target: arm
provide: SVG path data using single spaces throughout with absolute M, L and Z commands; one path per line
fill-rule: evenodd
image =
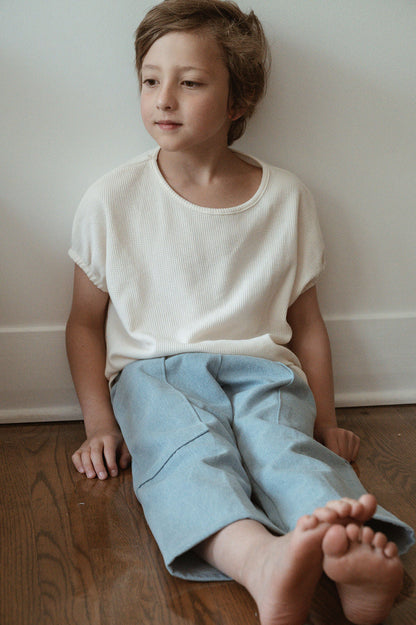
M 114 476 L 118 474 L 117 458 L 121 469 L 129 465 L 129 455 L 112 410 L 108 382 L 104 375 L 106 355 L 105 334 L 105 326 L 108 303 L 108 295 L 97 288 L 79 267 L 75 265 L 73 299 L 72 306 L 66 329 L 66 338 L 67 352 L 72 375 L 84 418 L 86 434 L 86 440 L 72 456 L 73 463 L 78 471 L 85 474 L 90 478 L 97 476 L 103 480 L 109 475 Z
M 317 440 L 339 455 L 349 461 L 355 460 L 357 456 L 359 447 L 359 439 L 354 433 L 337 427 L 334 399 L 332 365 L 330 345 L 326 328 L 320 312 L 316 290 L 315 286 L 302 294 L 289 309 L 287 320 L 292 329 L 292 337 L 289 347 L 297 356 L 300 361 L 315 399 L 317 410 L 314 435 Z

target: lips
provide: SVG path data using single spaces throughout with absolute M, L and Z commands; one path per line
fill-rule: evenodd
M 160 129 L 165 130 L 174 130 L 180 127 L 182 124 L 178 122 L 176 122 L 172 120 L 160 120 L 155 122 L 155 123 Z

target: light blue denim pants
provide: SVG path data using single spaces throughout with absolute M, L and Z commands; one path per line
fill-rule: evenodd
M 243 519 L 256 519 L 275 534 L 284 534 L 293 529 L 299 517 L 310 513 L 330 500 L 346 496 L 356 498 L 366 492 L 349 463 L 314 440 L 315 405 L 310 388 L 285 365 L 254 357 L 196 353 L 187 353 L 174 356 L 133 362 L 123 370 L 112 389 L 113 408 L 132 457 L 134 489 L 169 571 L 179 577 L 195 580 L 227 579 L 223 574 L 198 558 L 192 550 L 197 544 L 231 523 Z M 414 543 L 413 530 L 380 506 L 375 516 L 375 525 L 396 542 L 402 554 Z

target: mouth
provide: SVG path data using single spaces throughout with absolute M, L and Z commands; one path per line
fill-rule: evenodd
M 172 120 L 160 120 L 155 122 L 155 125 L 159 127 L 161 130 L 165 130 L 169 131 L 170 130 L 174 130 L 180 127 L 182 124 L 178 122 L 176 122 Z

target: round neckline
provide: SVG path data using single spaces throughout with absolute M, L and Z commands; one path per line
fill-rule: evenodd
M 156 148 L 152 154 L 151 162 L 155 173 L 164 188 L 176 201 L 181 203 L 188 208 L 196 212 L 217 215 L 227 215 L 242 212 L 247 210 L 255 204 L 256 204 L 265 191 L 269 175 L 269 171 L 266 164 L 258 159 L 238 151 L 233 150 L 236 155 L 244 161 L 254 165 L 260 167 L 262 171 L 262 175 L 260 183 L 255 193 L 245 202 L 239 205 L 229 207 L 221 208 L 206 207 L 195 204 L 180 195 L 171 187 L 162 174 L 157 161 L 160 148 Z

